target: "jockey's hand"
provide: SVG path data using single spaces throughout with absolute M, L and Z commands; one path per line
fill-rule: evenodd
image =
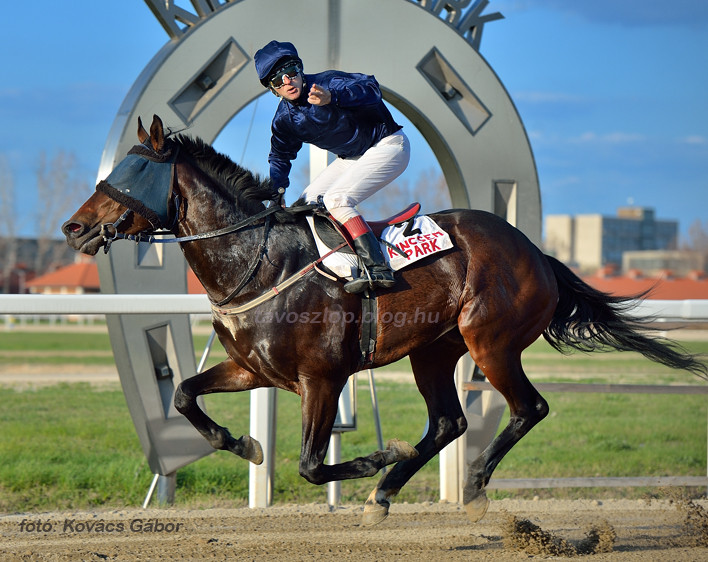
M 285 188 L 281 187 L 273 190 L 270 198 L 272 202 L 273 200 L 273 205 L 278 205 L 285 208 L 285 203 L 284 198 Z
M 329 104 L 331 101 L 331 92 L 327 89 L 319 86 L 315 84 L 313 84 L 309 92 L 308 97 L 308 102 L 313 105 L 321 106 Z

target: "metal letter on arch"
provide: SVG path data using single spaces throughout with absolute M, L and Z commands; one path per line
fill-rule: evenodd
M 492 69 L 465 37 L 466 31 L 452 25 L 470 2 L 450 2 L 446 20 L 430 2 L 405 0 L 301 0 L 292 3 L 279 0 L 251 0 L 212 2 L 193 0 L 194 14 L 163 0 L 145 0 L 172 39 L 155 56 L 139 76 L 122 105 L 112 127 L 101 162 L 99 177 L 104 178 L 135 142 L 137 116 L 148 120 L 156 113 L 172 128 L 189 127 L 189 132 L 211 143 L 232 117 L 264 91 L 256 76 L 252 61 L 254 52 L 273 38 L 295 43 L 309 73 L 334 68 L 376 75 L 387 101 L 399 110 L 418 128 L 436 155 L 449 187 L 453 206 L 493 211 L 517 226 L 535 243 L 540 243 L 541 225 L 540 197 L 535 164 L 524 128 L 509 96 Z M 169 285 L 174 276 L 159 268 L 143 271 L 143 291 L 179 291 Z M 102 282 L 109 288 L 120 285 L 119 277 L 133 274 L 122 270 L 115 253 L 98 264 Z M 126 340 L 118 324 L 110 327 L 113 342 Z M 476 2 L 471 10 L 482 11 Z M 194 366 L 181 366 L 183 373 Z

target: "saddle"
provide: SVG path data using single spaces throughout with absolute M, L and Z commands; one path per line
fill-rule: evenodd
M 329 215 L 314 214 L 314 224 L 315 230 L 320 239 L 330 250 L 340 244 L 343 240 L 347 242 L 347 246 L 341 249 L 340 252 L 350 254 L 354 254 L 352 247 L 352 242 L 347 232 L 336 224 Z M 382 233 L 385 228 L 406 222 L 412 219 L 417 215 L 421 208 L 421 204 L 416 201 L 400 212 L 386 219 L 374 221 L 367 221 L 367 223 L 376 237 L 380 238 Z
M 314 213 L 312 217 L 311 225 L 321 243 L 331 250 L 339 245 L 345 240 L 347 244 L 338 252 L 350 255 L 339 257 L 333 256 L 329 259 L 340 259 L 350 263 L 349 268 L 356 267 L 356 259 L 352 241 L 347 231 L 343 228 L 328 214 Z M 376 344 L 377 322 L 377 305 L 375 293 L 371 293 L 367 290 L 361 295 L 362 321 L 359 343 L 361 358 L 361 367 L 365 368 L 373 364 Z M 407 222 L 415 218 L 422 206 L 417 202 L 410 205 L 402 211 L 386 219 L 367 223 L 377 239 L 381 238 L 382 232 L 388 227 Z M 326 268 L 337 275 L 335 271 L 323 263 Z

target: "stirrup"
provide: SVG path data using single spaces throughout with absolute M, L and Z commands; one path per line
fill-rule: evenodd
M 363 265 L 360 277 L 359 276 L 344 284 L 344 291 L 354 294 L 361 293 L 367 289 L 386 288 L 392 288 L 395 284 L 395 279 L 393 276 L 393 271 L 387 268 L 382 268 L 381 271 L 372 273 Z M 386 271 L 390 273 L 390 278 L 386 275 Z

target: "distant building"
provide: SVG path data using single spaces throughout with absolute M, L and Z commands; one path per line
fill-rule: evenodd
M 24 293 L 27 289 L 26 283 L 38 275 L 72 263 L 75 259 L 76 251 L 69 247 L 64 240 L 42 240 L 23 238 L 0 238 L 0 293 Z
M 697 251 L 671 250 L 657 250 L 651 251 L 624 252 L 622 258 L 622 270 L 626 273 L 632 271 L 639 271 L 644 275 L 651 277 L 658 276 L 695 277 L 697 273 L 705 272 L 708 265 L 706 261 L 706 254 Z
M 674 250 L 677 244 L 678 232 L 678 221 L 668 220 L 657 220 L 653 209 L 628 207 L 619 209 L 616 217 L 608 217 L 597 214 L 578 215 L 574 217 L 569 215 L 548 215 L 545 219 L 545 251 L 553 255 L 561 261 L 583 271 L 593 271 L 607 264 L 621 264 L 623 252 L 651 250 Z

